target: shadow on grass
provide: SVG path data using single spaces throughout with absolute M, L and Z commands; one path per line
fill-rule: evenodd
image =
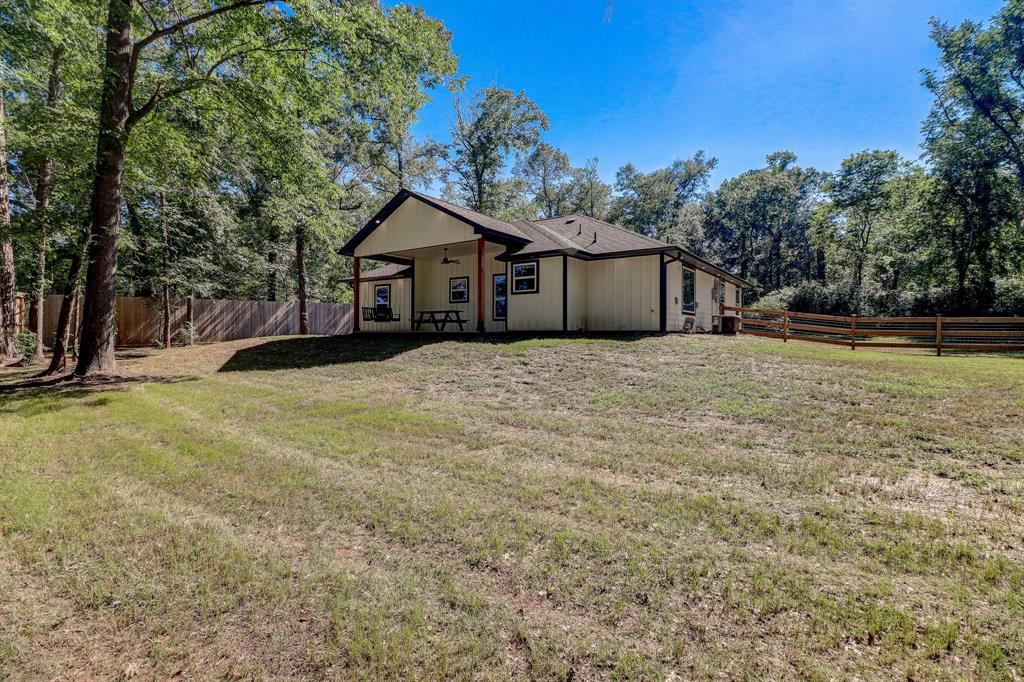
M 170 384 L 196 380 L 191 376 L 162 376 L 158 375 L 102 376 L 79 378 L 67 374 L 53 377 L 32 378 L 12 383 L 0 383 L 0 414 L 18 414 L 24 416 L 56 411 L 74 406 L 98 407 L 106 404 L 110 400 L 102 397 L 102 393 L 113 391 L 122 391 L 133 385 L 151 383 Z M 95 399 L 86 401 L 74 400 L 95 394 Z
M 384 361 L 424 346 L 447 342 L 490 345 L 508 345 L 530 340 L 566 341 L 602 339 L 622 341 L 633 341 L 659 334 L 616 334 L 574 335 L 552 334 L 547 335 L 508 333 L 482 335 L 478 334 L 431 333 L 363 334 L 323 337 L 303 337 L 274 340 L 239 350 L 217 371 L 223 372 L 266 371 L 309 368 L 350 363 Z

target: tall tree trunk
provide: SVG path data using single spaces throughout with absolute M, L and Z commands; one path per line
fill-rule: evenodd
M 16 340 L 17 328 L 17 312 L 15 267 L 12 241 L 6 153 L 3 82 L 0 82 L 0 366 L 18 359 Z
M 131 20 L 132 0 L 110 0 L 107 24 L 104 77 L 102 90 L 95 172 L 91 211 L 92 215 L 82 328 L 76 376 L 116 372 L 114 320 L 116 291 L 117 247 L 120 219 L 122 174 L 128 131 L 131 89 Z
M 46 255 L 49 233 L 49 207 L 52 191 L 53 159 L 46 153 L 40 163 L 39 174 L 35 190 L 37 224 L 39 230 L 36 256 L 37 276 L 30 314 L 30 326 L 37 338 L 35 355 L 31 360 L 34 364 L 44 361 L 44 342 L 43 333 L 46 274 Z M 56 106 L 60 91 L 60 66 L 64 52 L 64 48 L 59 46 L 53 49 L 48 85 L 47 100 L 46 107 L 52 111 Z
M 278 254 L 272 246 L 266 253 L 266 300 L 270 301 L 274 301 L 278 300 Z
M 81 276 L 85 246 L 89 242 L 88 234 L 83 237 L 83 245 L 75 250 L 70 261 L 68 275 L 65 284 L 53 342 L 53 350 L 49 367 L 43 374 L 51 374 L 63 370 L 66 365 L 66 358 L 69 345 L 72 318 L 76 312 L 79 283 Z
M 306 272 L 305 249 L 306 230 L 304 225 L 298 225 L 295 230 L 296 263 L 299 307 L 299 333 L 304 335 L 309 334 L 307 305 L 308 291 Z
M 824 249 L 818 248 L 815 253 L 816 275 L 817 280 L 823 284 L 826 283 L 827 276 L 826 271 L 826 255 Z
M 162 341 L 165 349 L 171 348 L 171 312 L 169 279 L 170 273 L 169 262 L 169 233 L 165 213 L 165 193 L 161 191 L 159 195 L 160 217 L 162 232 L 161 264 L 162 270 L 162 309 L 163 313 L 162 326 Z

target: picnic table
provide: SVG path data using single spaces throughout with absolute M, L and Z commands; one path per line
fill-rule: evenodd
M 417 312 L 413 321 L 414 330 L 420 331 L 422 324 L 432 324 L 437 332 L 445 329 L 449 323 L 458 324 L 460 331 L 464 331 L 464 324 L 469 321 L 463 318 L 461 310 L 426 310 Z

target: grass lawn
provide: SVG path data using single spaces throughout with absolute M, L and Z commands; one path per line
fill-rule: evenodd
M 82 389 L 22 389 L 0 393 L 0 678 L 483 678 L 622 678 L 765 677 L 954 679 L 1024 677 L 1024 358 L 866 352 L 752 338 L 668 337 L 437 342 L 410 338 L 300 338 L 248 340 L 194 348 L 124 353 L 125 381 Z M 25 372 L 4 371 L 0 385 L 26 377 Z

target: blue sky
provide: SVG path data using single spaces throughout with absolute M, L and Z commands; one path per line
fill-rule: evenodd
M 783 148 L 795 152 L 801 163 L 830 171 L 847 155 L 864 148 L 891 148 L 910 158 L 919 156 L 920 126 L 932 101 L 921 83 L 920 69 L 934 65 L 937 54 L 928 37 L 928 19 L 934 15 L 950 22 L 989 19 L 1002 4 L 994 0 L 809 2 L 659 2 L 614 0 L 610 23 L 603 23 L 608 0 L 504 1 L 413 0 L 453 31 L 453 48 L 460 56 L 460 72 L 470 77 L 469 92 L 493 84 L 524 91 L 549 115 L 551 127 L 544 139 L 562 149 L 580 166 L 588 156 L 599 156 L 602 176 L 611 181 L 617 168 L 629 160 L 645 171 L 688 157 L 700 147 L 720 160 L 712 184 L 762 164 L 766 154 Z M 448 92 L 436 91 L 416 128 L 417 133 L 447 141 L 453 101 Z

